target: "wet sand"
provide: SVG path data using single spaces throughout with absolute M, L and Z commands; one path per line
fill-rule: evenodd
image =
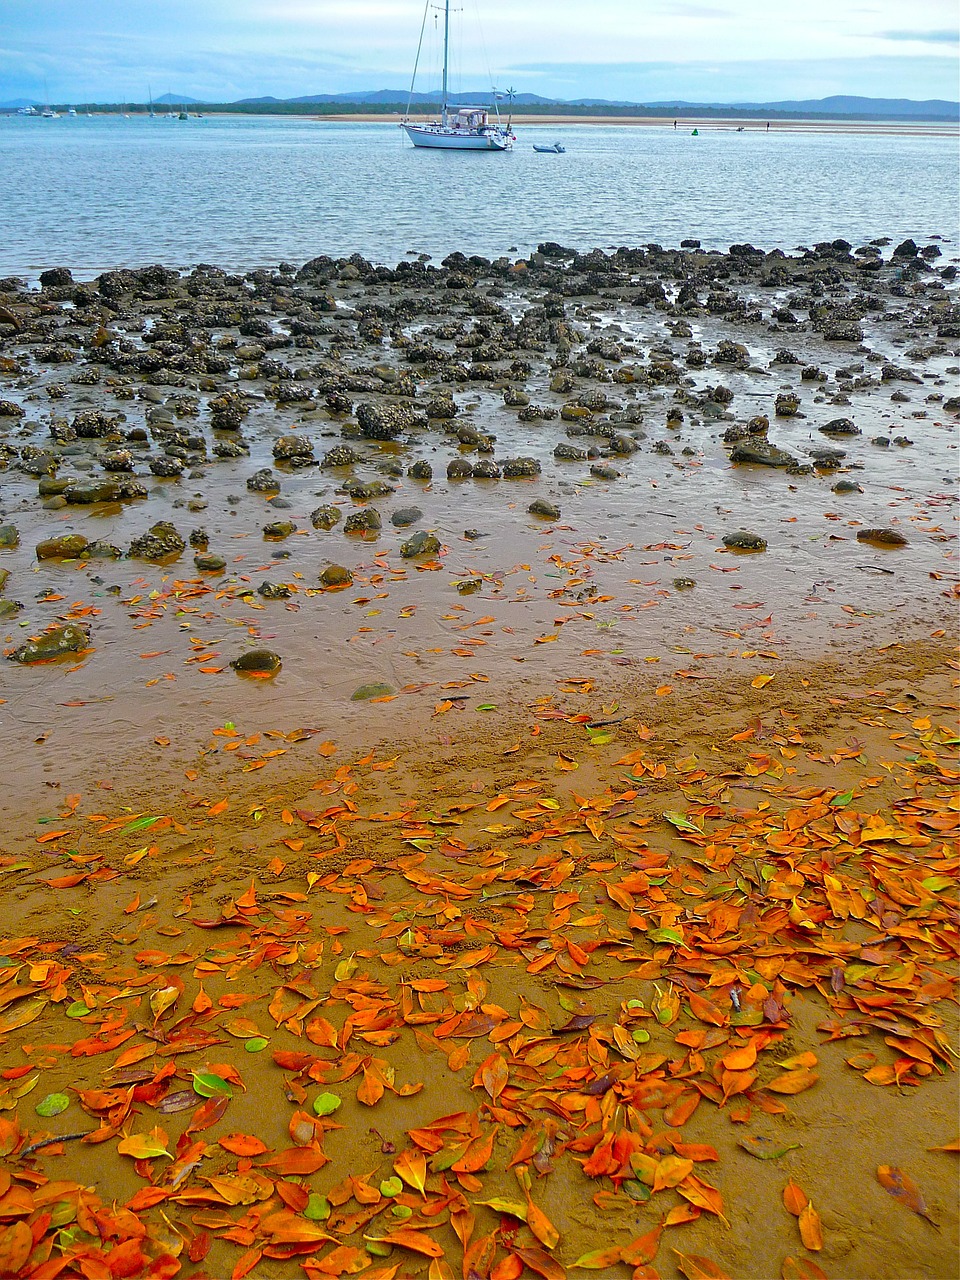
M 829 120 L 777 119 L 769 122 L 755 117 L 739 117 L 723 118 L 694 116 L 630 117 L 624 116 L 539 115 L 513 114 L 513 124 L 520 127 L 548 128 L 553 125 L 574 126 L 614 126 L 672 128 L 676 119 L 678 128 L 705 131 L 742 131 L 816 133 L 842 133 L 917 136 L 955 136 L 960 128 L 956 123 L 854 120 Z M 318 122 L 355 123 L 391 123 L 399 121 L 399 112 L 373 115 L 340 114 L 308 117 Z
M 3 796 L 3 978 L 0 1102 L 0 1165 L 34 1196 L 53 1178 L 65 1197 L 134 1204 L 149 1232 L 137 1262 L 132 1226 L 59 1238 L 52 1255 L 103 1261 L 123 1240 L 132 1276 L 179 1262 L 182 1275 L 332 1275 L 459 1276 L 463 1218 L 472 1205 L 477 1275 L 560 1274 L 585 1253 L 642 1238 L 673 1210 L 654 1262 L 603 1261 L 599 1274 L 678 1277 L 683 1255 L 704 1255 L 737 1280 L 807 1274 L 789 1256 L 850 1280 L 951 1276 L 956 1255 L 955 1159 L 957 1081 L 945 1042 L 955 1038 L 951 836 L 956 820 L 956 313 L 948 243 L 940 256 L 853 255 L 837 244 L 800 256 L 659 251 L 574 256 L 552 245 L 524 264 L 457 257 L 385 271 L 353 258 L 269 273 L 114 273 L 81 285 L 60 275 L 37 293 L 0 281 L 2 500 L 5 652 L 59 627 L 83 628 L 82 649 L 45 664 L 4 663 L 0 731 L 11 760 Z M 398 1201 L 376 1189 L 405 1151 L 430 1158 L 423 1192 L 407 1181 Z M 464 1112 L 476 1128 L 475 1160 L 458 1170 L 438 1118 Z M 919 1185 L 936 1226 L 886 1193 L 879 1167 L 903 1168 Z M 824 1241 L 783 1209 L 788 1177 L 815 1203 Z M 196 1072 L 227 1080 L 230 1103 L 197 1119 Z M 160 1125 L 171 1156 L 134 1161 L 117 1144 Z M 343 1105 L 307 1134 L 293 1112 L 326 1091 Z M 281 662 L 271 679 L 243 677 L 229 663 L 266 649 Z M 621 1169 L 590 1157 L 616 1134 L 644 1158 Z M 530 1217 L 509 1161 L 529 1167 L 533 1196 L 560 1236 Z M 73 556 L 37 559 L 38 543 L 78 536 Z M 27 1145 L 100 1128 L 95 1149 L 79 1138 L 24 1156 Z M 758 1161 L 738 1138 L 769 1139 L 783 1155 Z M 758 1050 L 758 1079 L 719 1060 Z M 64 1091 L 63 1118 L 42 1119 L 36 1102 Z M 723 1196 L 723 1220 L 705 1206 L 696 1176 Z M 304 1215 L 308 1194 L 327 1197 L 328 1218 Z M 663 1190 L 632 1176 L 659 1163 Z M 333 565 L 350 573 L 342 587 L 320 580 Z M 529 1225 L 487 1203 L 500 1195 Z M 737 549 L 745 530 L 766 549 Z

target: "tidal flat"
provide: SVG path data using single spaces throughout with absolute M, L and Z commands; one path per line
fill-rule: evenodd
M 0 731 L 8 758 L 0 849 L 0 1210 L 0 1255 L 11 1275 L 490 1277 L 541 1275 L 808 1277 L 948 1276 L 956 1253 L 955 915 L 956 745 L 956 481 L 960 318 L 952 244 L 827 241 L 791 254 L 743 245 L 580 252 L 547 242 L 526 259 L 414 255 L 392 268 L 353 255 L 236 274 L 214 267 L 117 269 L 83 281 L 64 266 L 0 282 Z

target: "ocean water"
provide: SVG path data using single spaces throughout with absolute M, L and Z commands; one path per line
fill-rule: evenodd
M 49 265 L 69 265 L 81 278 L 109 268 L 159 262 L 185 268 L 202 261 L 238 270 L 356 251 L 377 262 L 394 263 L 413 250 L 441 257 L 453 249 L 493 256 L 528 252 L 545 239 L 582 249 L 698 237 L 707 248 L 745 241 L 783 250 L 839 235 L 857 244 L 878 236 L 957 239 L 956 133 L 766 132 L 718 123 L 692 137 L 689 128 L 570 125 L 519 126 L 515 151 L 508 155 L 426 151 L 412 147 L 396 124 L 339 124 L 271 117 L 175 120 L 113 117 L 43 119 L 0 117 L 0 274 L 32 276 Z M 531 143 L 558 140 L 568 148 L 565 155 L 534 154 Z

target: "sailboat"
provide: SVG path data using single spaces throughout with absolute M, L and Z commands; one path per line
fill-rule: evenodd
M 414 124 L 409 118 L 409 114 L 416 74 L 415 66 L 406 116 L 400 124 L 415 147 L 506 152 L 512 150 L 515 139 L 509 119 L 505 128 L 500 122 L 499 110 L 495 107 L 496 123 L 492 122 L 487 107 L 458 105 L 452 109 L 448 102 L 448 85 L 450 0 L 443 0 L 444 24 L 442 87 L 440 120 Z M 431 0 L 427 0 L 424 25 Z M 421 47 L 423 38 L 423 27 L 421 33 Z M 417 64 L 420 52 L 418 47 Z

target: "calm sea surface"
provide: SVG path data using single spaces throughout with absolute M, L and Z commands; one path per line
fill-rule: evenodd
M 686 128 L 562 125 L 519 127 L 517 149 L 509 155 L 416 151 L 393 124 L 334 124 L 270 117 L 175 120 L 113 117 L 48 120 L 1 117 L 0 122 L 0 274 L 34 275 L 51 265 L 68 265 L 82 275 L 158 261 L 183 268 L 201 262 L 245 269 L 329 254 L 361 253 L 376 262 L 395 263 L 410 250 L 441 256 L 454 249 L 494 256 L 513 250 L 525 253 L 547 238 L 581 249 L 697 237 L 709 248 L 746 240 L 768 248 L 787 248 L 841 235 L 856 244 L 878 236 L 957 237 L 956 136 L 784 133 L 709 127 L 694 138 Z M 537 155 L 530 144 L 558 139 L 568 148 L 565 155 Z

